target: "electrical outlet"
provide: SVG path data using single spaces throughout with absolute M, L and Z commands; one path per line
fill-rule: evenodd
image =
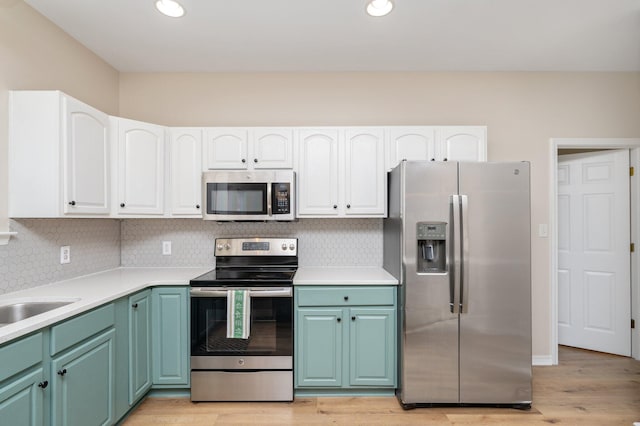
M 60 249 L 60 263 L 63 264 L 67 264 L 71 262 L 70 253 L 70 246 L 61 246 Z
M 171 241 L 163 241 L 162 244 L 162 254 L 165 255 L 171 255 L 172 249 L 172 245 Z

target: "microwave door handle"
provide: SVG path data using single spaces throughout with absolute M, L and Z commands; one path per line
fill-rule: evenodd
M 267 187 L 267 214 L 268 216 L 272 216 L 272 188 L 273 184 L 268 182 Z

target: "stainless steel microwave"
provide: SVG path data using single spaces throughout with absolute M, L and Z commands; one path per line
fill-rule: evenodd
M 221 221 L 292 221 L 296 219 L 295 210 L 295 172 L 288 170 L 263 170 L 259 171 L 212 171 L 204 172 L 202 177 L 203 199 L 205 206 L 203 210 L 203 219 Z

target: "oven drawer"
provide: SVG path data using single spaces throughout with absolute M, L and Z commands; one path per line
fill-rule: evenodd
M 396 287 L 386 286 L 360 286 L 356 287 L 344 286 L 331 287 L 325 286 L 320 286 L 316 287 L 296 287 L 297 306 L 365 306 L 369 305 L 374 306 L 394 305 L 395 297 Z
M 191 371 L 191 401 L 293 401 L 293 371 L 288 371 L 254 371 L 250 372 L 236 371 Z

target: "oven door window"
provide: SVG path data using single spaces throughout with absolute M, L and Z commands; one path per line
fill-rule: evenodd
M 207 183 L 207 214 L 234 215 L 267 215 L 267 184 L 263 183 Z
M 192 297 L 191 302 L 191 356 L 219 356 L 232 355 L 289 356 L 293 354 L 292 297 L 263 297 L 251 299 L 250 327 L 250 334 L 248 339 L 234 339 L 226 337 L 227 321 L 226 297 Z

